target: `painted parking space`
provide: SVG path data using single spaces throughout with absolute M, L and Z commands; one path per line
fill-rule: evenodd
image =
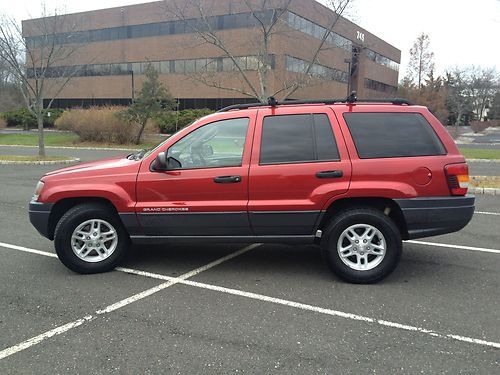
M 423 333 L 429 336 L 439 339 L 452 339 L 477 345 L 481 345 L 489 347 L 500 347 L 500 343 L 459 335 L 455 333 L 439 333 L 439 331 L 431 330 L 426 328 L 404 325 L 400 323 L 383 320 L 377 320 L 362 315 L 340 312 L 336 310 L 328 310 L 327 315 L 331 315 L 356 321 L 360 321 L 365 324 L 376 323 L 381 324 L 385 328 L 393 328 L 399 330 L 404 330 L 419 334 Z M 239 291 L 231 292 L 229 288 L 209 286 L 212 284 L 200 284 L 192 281 L 189 285 L 233 295 L 246 297 L 253 300 L 276 303 L 290 307 L 304 309 L 303 305 L 299 303 L 256 294 L 251 292 Z M 326 309 L 311 305 L 304 310 L 315 312 L 319 312 L 325 314 Z M 234 260 L 240 254 L 236 253 L 230 257 L 226 257 L 221 261 L 217 262 L 215 265 L 221 264 L 226 261 Z M 195 274 L 210 270 L 214 266 L 210 265 L 207 267 L 202 267 L 201 272 L 194 272 L 188 276 L 196 276 Z M 104 310 L 105 313 L 113 312 L 117 308 L 110 307 Z M 87 320 L 94 319 L 94 317 L 85 316 L 79 320 Z M 247 255 L 251 253 L 245 249 L 242 251 L 242 255 Z M 151 289 L 156 292 L 162 290 L 158 286 Z M 129 303 L 123 304 L 120 308 L 136 301 L 135 299 Z M 77 323 L 80 324 L 78 320 L 65 325 Z M 101 314 L 103 310 L 98 310 L 96 314 Z M 149 277 L 148 275 L 135 272 L 143 276 Z M 432 316 L 427 318 L 432 321 Z M 149 297 L 150 293 L 145 296 Z M 128 297 L 125 301 L 130 300 Z M 197 306 L 199 301 L 196 301 Z M 144 292 L 138 294 L 144 294 Z
M 224 244 L 135 246 L 121 266 L 135 271 L 83 276 L 68 271 L 54 256 L 53 243 L 40 237 L 29 223 L 26 210 L 35 183 L 44 170 L 9 167 L 1 171 L 7 182 L 0 186 L 0 242 L 45 252 L 41 254 L 0 246 L 0 298 L 0 351 L 13 347 L 22 349 L 0 360 L 0 373 L 129 372 L 211 373 L 238 372 L 260 373 L 279 372 L 284 373 L 449 372 L 494 373 L 500 364 L 496 345 L 500 342 L 499 321 L 500 254 L 461 249 L 455 245 L 498 250 L 497 215 L 478 214 L 461 233 L 422 240 L 450 245 L 446 248 L 406 242 L 402 263 L 389 278 L 376 285 L 363 286 L 344 283 L 333 276 L 322 261 L 319 249 L 312 246 L 264 245 L 246 252 L 169 287 L 157 287 L 232 253 L 246 245 Z M 500 202 L 493 197 L 477 196 L 477 208 L 482 212 L 500 212 Z M 40 342 L 24 348 L 23 343 L 41 336 Z M 146 271 L 160 276 L 156 277 L 136 271 Z
M 137 292 L 157 284 L 157 281 L 138 277 L 132 278 L 116 273 L 83 276 L 75 274 L 61 267 L 57 259 L 13 250 L 0 247 L 0 294 L 1 298 L 0 319 L 0 348 L 5 348 L 87 314 L 88 309 L 98 308 L 109 301 L 127 297 L 132 293 Z
M 97 373 L 109 372 L 140 373 L 320 373 L 372 373 L 453 372 L 474 372 L 494 373 L 496 366 L 494 352 L 478 345 L 416 335 L 412 332 L 376 327 L 349 320 L 332 318 L 325 315 L 299 311 L 286 307 L 210 291 L 177 285 L 143 302 L 127 306 L 119 313 L 98 319 L 55 337 L 37 346 L 5 359 L 0 368 L 8 369 L 20 366 L 30 372 L 47 373 L 52 372 L 74 372 Z
M 354 371 L 365 371 L 370 368 L 381 372 L 427 368 L 435 370 L 449 368 L 474 370 L 494 368 L 495 362 L 489 347 L 500 344 L 453 334 L 444 335 L 417 327 L 404 326 L 395 322 L 383 321 L 382 325 L 364 316 L 323 309 L 314 306 L 304 307 L 282 299 L 274 299 L 248 292 L 235 293 L 230 290 L 185 280 L 189 289 L 175 287 L 134 303 L 125 305 L 118 313 L 105 318 L 89 317 L 90 324 L 80 324 L 71 331 L 53 337 L 39 345 L 19 352 L 0 363 L 7 369 L 21 361 L 26 368 L 48 369 L 48 359 L 52 354 L 64 359 L 59 367 L 80 369 L 91 372 L 104 369 L 187 369 L 216 373 L 223 369 L 244 369 L 250 360 L 256 361 L 252 367 L 265 371 L 271 368 L 285 372 L 303 369 L 325 371 L 339 365 L 338 358 L 358 358 L 347 367 Z M 372 362 L 377 356 L 393 352 L 396 344 L 398 358 L 404 357 L 404 361 Z M 83 361 L 84 357 L 98 357 L 97 361 Z M 85 351 L 73 351 L 74 346 L 84 346 Z M 123 352 L 133 353 L 124 358 Z M 235 358 L 239 351 L 241 358 Z

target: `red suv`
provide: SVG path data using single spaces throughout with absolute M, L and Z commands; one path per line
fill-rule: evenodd
M 131 243 L 194 241 L 319 244 L 326 262 L 340 278 L 355 283 L 372 283 L 384 278 L 394 269 L 401 257 L 403 240 L 423 237 L 458 231 L 470 221 L 474 211 L 474 196 L 467 196 L 468 166 L 444 127 L 425 107 L 415 106 L 401 99 L 373 102 L 348 100 L 300 101 L 232 106 L 200 119 L 172 136 L 152 150 L 139 152 L 124 157 L 83 164 L 48 173 L 39 182 L 29 208 L 30 221 L 42 235 L 54 241 L 58 258 L 69 268 L 80 273 L 93 273 L 111 270 L 117 265 Z

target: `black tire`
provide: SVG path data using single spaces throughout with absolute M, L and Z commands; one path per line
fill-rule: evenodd
M 377 282 L 388 276 L 395 268 L 399 262 L 402 254 L 402 242 L 400 233 L 398 228 L 390 218 L 381 212 L 375 209 L 365 208 L 356 208 L 347 210 L 334 217 L 323 235 L 321 246 L 323 256 L 333 273 L 342 279 L 349 282 L 359 284 L 368 284 Z M 370 258 L 376 264 L 373 268 L 364 270 L 354 269 L 355 265 L 348 265 L 342 259 L 337 248 L 338 243 L 342 233 L 353 226 L 353 225 L 367 225 L 373 227 L 381 233 L 385 241 L 385 252 L 384 256 L 371 255 L 369 259 L 367 254 L 364 262 L 368 263 Z M 349 257 L 343 257 L 352 263 L 361 262 L 358 257 L 360 248 L 356 247 L 357 254 Z M 351 252 L 355 250 L 348 250 L 346 253 Z M 379 239 L 377 234 L 375 240 Z M 366 253 L 366 248 L 363 249 Z
M 78 273 L 87 274 L 106 272 L 114 269 L 125 254 L 130 244 L 130 239 L 120 220 L 117 216 L 110 208 L 103 204 L 95 203 L 86 203 L 74 207 L 68 210 L 60 219 L 55 229 L 54 244 L 56 252 L 61 262 L 70 269 Z M 76 228 L 88 220 L 101 220 L 110 224 L 116 232 L 117 243 L 110 255 L 102 261 L 89 262 L 79 258 L 72 249 L 72 235 Z M 97 250 L 93 250 L 95 255 L 97 254 Z

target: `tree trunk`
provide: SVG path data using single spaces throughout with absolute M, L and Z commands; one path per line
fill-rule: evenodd
M 147 122 L 147 118 L 143 123 L 140 124 L 140 129 L 138 133 L 134 143 L 137 145 L 139 144 L 142 136 L 142 134 L 145 128 Z
M 457 117 L 455 123 L 455 138 L 458 138 L 460 134 L 459 129 L 461 119 L 462 115 L 462 113 L 460 110 L 457 114 Z
M 41 158 L 45 158 L 46 156 L 44 139 L 43 118 L 43 113 L 41 112 L 36 113 L 36 114 L 38 129 L 38 137 L 39 155 Z

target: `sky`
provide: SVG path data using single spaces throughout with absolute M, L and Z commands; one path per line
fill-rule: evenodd
M 478 65 L 485 67 L 495 67 L 500 72 L 500 0 L 420 0 L 416 1 L 402 0 L 353 0 L 346 16 L 350 20 L 401 50 L 402 58 L 400 69 L 400 79 L 404 77 L 409 57 L 409 51 L 418 35 L 423 32 L 430 36 L 431 48 L 435 55 L 435 65 L 437 74 L 443 74 L 446 70 L 457 66 Z M 87 0 L 83 1 L 67 0 L 44 0 L 48 9 L 64 9 L 71 13 L 148 2 L 139 0 Z M 0 0 L 0 14 L 6 14 L 20 20 L 39 16 L 41 0 L 24 0 L 20 1 Z

